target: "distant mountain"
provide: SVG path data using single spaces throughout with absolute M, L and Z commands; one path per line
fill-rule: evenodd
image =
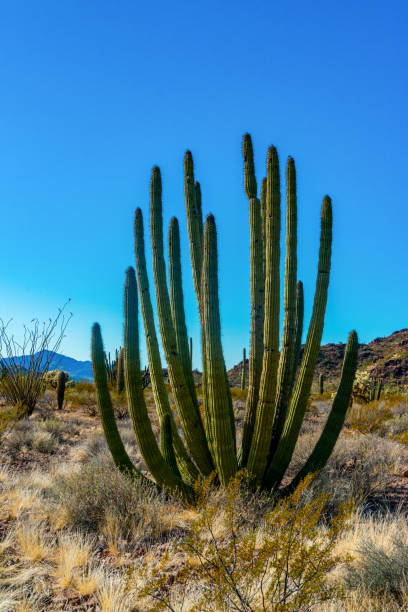
M 91 361 L 79 361 L 73 358 L 57 353 L 55 353 L 51 360 L 49 370 L 53 370 L 58 369 L 63 370 L 69 373 L 71 379 L 76 380 L 93 380 L 92 364 Z M 30 358 L 27 354 L 16 358 L 16 362 L 23 367 L 27 367 Z M 49 353 L 48 351 L 44 351 L 44 360 L 46 359 Z M 3 360 L 7 363 L 8 359 Z
M 408 384 L 408 328 L 393 333 L 389 336 L 375 339 L 369 343 L 359 345 L 358 366 L 358 371 L 367 370 L 373 378 L 382 378 L 385 383 L 396 382 L 403 384 Z M 315 371 L 315 380 L 322 373 L 327 382 L 337 383 L 340 377 L 345 348 L 345 343 L 323 345 L 320 350 Z M 230 385 L 240 386 L 242 362 L 241 362 L 228 371 Z M 247 382 L 248 380 L 248 361 L 247 363 Z

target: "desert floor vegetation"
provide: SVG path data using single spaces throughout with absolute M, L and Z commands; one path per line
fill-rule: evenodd
M 79 610 L 126 611 L 159 610 L 317 610 L 328 611 L 408 609 L 408 530 L 406 518 L 408 507 L 408 450 L 404 436 L 407 432 L 406 405 L 403 396 L 352 408 L 334 451 L 325 469 L 288 499 L 277 501 L 266 494 L 246 489 L 244 474 L 237 477 L 226 491 L 214 489 L 210 480 L 198 485 L 199 504 L 193 508 L 142 485 L 119 473 L 113 464 L 96 411 L 89 409 L 95 401 L 93 385 L 83 384 L 69 391 L 63 410 L 55 410 L 54 392 L 48 390 L 31 417 L 18 421 L 3 432 L 0 450 L 0 611 Z M 331 406 L 318 395 L 313 396 L 286 479 L 297 472 L 311 451 Z M 123 415 L 118 424 L 126 449 L 139 470 L 148 473 L 137 448 L 129 418 Z M 238 392 L 234 404 L 238 432 L 243 418 L 242 400 Z M 154 424 L 154 403 L 149 388 L 144 392 Z

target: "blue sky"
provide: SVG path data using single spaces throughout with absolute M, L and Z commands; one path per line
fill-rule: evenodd
M 195 363 L 198 367 L 199 330 L 189 260 L 183 192 L 183 154 L 188 147 L 192 150 L 203 194 L 203 211 L 215 213 L 219 236 L 220 293 L 224 350 L 228 366 L 241 360 L 243 346 L 249 347 L 249 246 L 248 205 L 243 189 L 241 137 L 248 130 L 253 136 L 258 181 L 264 176 L 267 147 L 273 143 L 279 151 L 283 179 L 287 155 L 294 156 L 298 175 L 299 225 L 299 277 L 304 281 L 307 319 L 312 306 L 317 260 L 320 203 L 326 192 L 332 196 L 334 209 L 333 266 L 323 342 L 343 342 L 354 327 L 363 342 L 408 326 L 407 237 L 408 154 L 407 5 L 404 1 L 280 2 L 164 2 L 108 1 L 24 2 L 2 2 L 0 25 L 1 98 L 0 179 L 1 224 L 0 317 L 21 323 L 51 315 L 70 297 L 73 316 L 61 351 L 78 359 L 89 359 L 90 325 L 99 320 L 109 350 L 122 343 L 122 290 L 126 266 L 134 264 L 132 228 L 134 208 L 141 205 L 148 223 L 148 193 L 151 168 L 157 163 L 162 169 L 165 228 L 173 214 L 180 219 L 186 309 L 189 330 L 195 341 Z

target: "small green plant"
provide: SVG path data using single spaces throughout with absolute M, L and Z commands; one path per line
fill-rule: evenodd
M 272 610 L 278 612 L 305 611 L 320 602 L 335 599 L 341 594 L 340 588 L 327 582 L 326 577 L 341 560 L 334 550 L 339 535 L 346 529 L 350 508 L 348 504 L 341 505 L 335 518 L 323 529 L 321 523 L 328 495 L 322 493 L 309 502 L 303 498 L 310 481 L 310 476 L 287 498 L 278 502 L 256 525 L 246 525 L 241 513 L 244 493 L 242 486 L 243 474 L 239 474 L 231 482 L 224 495 L 214 495 L 212 478 L 206 482 L 198 493 L 198 515 L 190 526 L 188 534 L 175 547 L 175 552 L 183 555 L 184 565 L 174 576 L 169 553 L 165 554 L 159 564 L 145 564 L 135 569 L 138 582 L 145 584 L 140 591 L 140 601 L 157 603 L 151 610 L 180 610 L 179 604 L 185 591 L 189 590 L 189 601 L 193 600 L 197 610 L 210 610 L 250 612 Z M 172 571 L 172 581 L 168 580 Z

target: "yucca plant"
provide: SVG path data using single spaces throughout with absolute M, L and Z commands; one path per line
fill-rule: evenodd
M 332 224 L 332 203 L 327 195 L 323 200 L 318 268 L 312 316 L 300 365 L 300 349 L 303 326 L 303 285 L 297 278 L 297 207 L 295 163 L 290 157 L 287 164 L 286 250 L 283 314 L 283 335 L 280 342 L 280 247 L 281 215 L 279 162 L 276 149 L 270 146 L 267 158 L 267 176 L 262 182 L 261 196 L 258 200 L 251 138 L 247 133 L 243 140 L 245 190 L 249 201 L 250 245 L 251 331 L 246 409 L 241 446 L 237 448 L 233 405 L 222 348 L 218 290 L 217 236 L 215 218 L 210 213 L 203 224 L 200 184 L 195 182 L 192 154 L 187 150 L 184 162 L 187 221 L 193 278 L 201 327 L 202 363 L 202 404 L 198 399 L 194 383 L 183 302 L 178 221 L 173 216 L 169 231 L 169 289 L 164 253 L 162 211 L 162 185 L 159 167 L 153 167 L 150 189 L 150 227 L 156 302 L 161 338 L 177 415 L 182 431 L 180 435 L 165 387 L 146 266 L 142 210 L 136 209 L 135 228 L 136 275 L 132 267 L 127 270 L 125 289 L 125 380 L 129 409 L 141 453 L 156 484 L 190 501 L 194 498 L 192 486 L 198 475 L 205 477 L 216 471 L 216 481 L 224 486 L 244 467 L 255 485 L 271 490 L 279 487 L 291 459 L 306 409 L 323 331 L 331 262 Z M 308 474 L 324 467 L 340 432 L 349 403 L 356 369 L 358 344 L 357 335 L 353 330 L 348 338 L 340 383 L 325 427 L 308 461 L 286 490 Z M 114 459 L 118 467 L 144 479 L 132 463 L 122 444 L 115 421 L 108 389 L 100 325 L 94 324 L 92 336 L 92 358 L 99 405 L 105 434 Z M 154 399 L 162 430 L 160 448 L 151 428 L 141 387 L 138 328 L 138 292 L 140 298 Z

